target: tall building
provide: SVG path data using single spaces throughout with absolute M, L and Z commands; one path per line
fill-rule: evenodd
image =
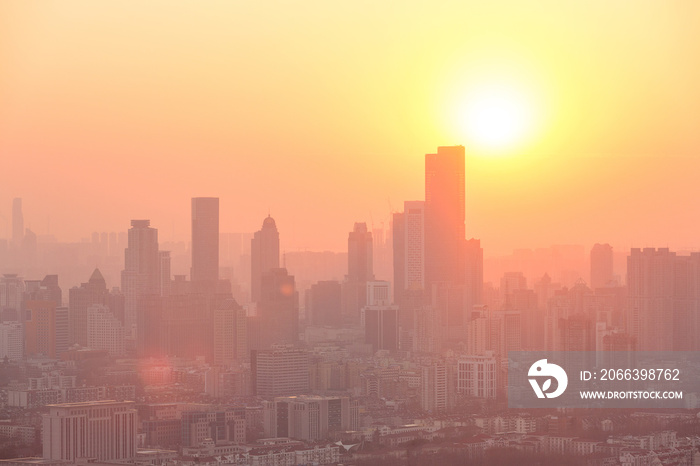
M 590 255 L 590 280 L 591 288 L 594 290 L 614 284 L 613 257 L 613 248 L 608 244 L 595 244 L 591 250 Z
M 199 282 L 206 281 L 214 284 L 218 281 L 219 275 L 219 198 L 209 197 L 192 198 L 191 205 L 192 227 L 192 257 L 191 282 Z
M 263 331 L 258 348 L 266 349 L 275 344 L 293 344 L 298 341 L 299 329 L 299 314 L 298 293 L 295 288 L 295 277 L 288 274 L 287 269 L 279 268 L 270 270 L 261 277 L 261 293 L 257 308 L 257 312 Z
M 251 301 L 256 302 L 260 301 L 262 276 L 272 270 L 280 267 L 280 257 L 279 234 L 274 219 L 268 215 L 263 222 L 261 230 L 255 232 L 251 242 Z
M 393 277 L 394 293 L 393 298 L 395 303 L 402 303 L 403 292 L 406 288 L 406 267 L 405 222 L 405 212 L 392 213 L 392 226 L 393 264 Z
M 2 321 L 18 321 L 20 322 L 24 320 L 21 314 L 22 303 L 25 287 L 23 279 L 16 274 L 4 274 L 0 279 L 0 316 Z
M 131 220 L 131 227 L 128 232 L 128 246 L 125 250 L 125 267 L 121 274 L 121 289 L 125 297 L 125 328 L 128 336 L 133 337 L 136 329 L 140 296 L 161 294 L 160 284 L 162 279 L 160 271 L 160 265 L 158 245 L 158 230 L 150 226 L 150 220 Z
M 15 361 L 23 358 L 24 352 L 23 325 L 17 322 L 2 322 L 0 325 L 0 360 L 7 358 L 8 360 Z
M 29 300 L 24 303 L 26 319 L 24 328 L 25 334 L 25 352 L 27 356 L 33 356 L 42 355 L 55 358 L 57 354 L 56 349 L 56 303 L 48 300 Z
M 667 248 L 633 248 L 628 258 L 627 269 L 628 303 L 627 332 L 636 339 L 638 351 L 688 351 L 700 349 L 697 337 L 700 327 L 700 253 L 692 253 L 688 256 L 678 256 Z
M 251 351 L 251 373 L 254 395 L 270 398 L 277 396 L 308 394 L 309 388 L 309 355 L 307 351 L 285 347 L 277 347 L 270 350 L 259 351 L 255 350 Z
M 363 317 L 365 329 L 365 342 L 372 345 L 373 352 L 381 350 L 395 351 L 399 349 L 399 310 L 397 306 L 378 305 L 380 306 L 366 306 L 363 310 Z
M 341 311 L 342 307 L 341 284 L 336 281 L 320 281 L 312 285 L 306 294 L 306 315 L 307 321 L 316 326 L 340 326 L 342 323 L 342 318 Z
M 246 312 L 234 299 L 227 299 L 213 310 L 213 334 L 214 356 L 213 363 L 217 366 L 225 366 L 247 360 L 247 343 Z
M 465 150 L 463 146 L 453 146 L 449 147 L 438 147 L 437 154 L 426 154 L 425 159 L 425 280 L 428 285 L 438 282 L 462 284 L 465 272 L 463 258 L 465 235 Z
M 426 411 L 435 412 L 443 412 L 449 408 L 449 397 L 448 370 L 444 361 L 432 361 L 421 366 L 421 408 Z
M 87 283 L 82 283 L 80 287 L 74 287 L 69 290 L 69 300 L 70 344 L 78 344 L 85 347 L 88 347 L 88 307 L 98 304 L 107 306 L 113 314 L 123 323 L 125 310 L 125 298 L 122 294 L 114 292 L 110 292 L 107 288 L 106 282 L 99 269 L 95 269 Z
M 404 266 L 405 288 L 413 290 L 422 290 L 425 286 L 425 202 L 421 201 L 406 201 L 404 204 L 404 234 L 405 260 Z
M 22 198 L 14 198 L 12 206 L 12 243 L 17 247 L 21 246 L 24 236 L 24 221 L 22 209 Z
M 43 414 L 43 459 L 48 460 L 62 460 L 74 463 L 79 459 L 95 458 L 98 462 L 117 461 L 129 462 L 135 460 L 137 445 L 137 412 L 132 401 L 117 402 L 113 401 L 91 401 L 93 402 L 70 403 L 50 405 L 48 414 Z
M 297 396 L 277 397 L 273 400 L 263 402 L 264 430 L 265 437 L 270 438 L 286 437 L 310 442 L 325 440 L 335 432 L 358 430 L 359 407 L 357 402 L 346 397 L 308 396 Z
M 360 311 L 367 304 L 366 283 L 374 279 L 373 268 L 373 246 L 372 233 L 368 231 L 366 223 L 355 223 L 353 231 L 349 233 L 348 242 L 348 272 L 342 286 L 343 314 L 344 323 L 356 326 L 360 324 Z
M 348 240 L 348 271 L 347 280 L 350 282 L 363 283 L 374 279 L 373 268 L 373 246 L 372 233 L 368 231 L 366 223 L 355 223 L 353 230 L 349 235 Z
M 462 358 L 458 361 L 457 388 L 458 393 L 476 398 L 489 399 L 495 399 L 497 395 L 497 361 L 495 356 L 491 353 L 487 353 L 482 355 L 475 355 Z
M 88 326 L 88 347 L 95 350 L 105 350 L 112 356 L 123 356 L 125 353 L 125 332 L 122 324 L 112 313 L 108 306 L 97 304 L 93 304 L 87 308 Z

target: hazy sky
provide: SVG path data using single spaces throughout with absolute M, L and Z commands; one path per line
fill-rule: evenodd
M 76 240 L 95 231 L 126 231 L 131 218 L 150 218 L 163 240 L 189 239 L 189 199 L 196 195 L 221 197 L 221 231 L 257 231 L 269 210 L 276 219 L 284 249 L 343 250 L 354 221 L 387 225 L 390 208 L 401 209 L 404 200 L 423 199 L 423 155 L 441 145 L 467 146 L 467 235 L 481 238 L 487 254 L 549 244 L 609 242 L 619 248 L 634 246 L 700 247 L 700 222 L 696 208 L 700 193 L 700 1 L 459 1 L 455 2 L 295 1 L 20 1 L 3 0 L 0 11 L 0 236 L 8 236 L 12 197 L 23 197 L 25 224 L 41 235 L 49 231 L 61 240 Z M 467 97 L 493 84 L 515 90 L 535 117 L 525 140 L 496 157 L 476 149 L 463 125 Z

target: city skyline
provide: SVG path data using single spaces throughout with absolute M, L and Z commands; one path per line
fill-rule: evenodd
M 700 195 L 691 174 L 700 168 L 696 150 L 700 142 L 695 126 L 700 99 L 696 83 L 700 70 L 695 59 L 700 9 L 694 2 L 677 0 L 668 5 L 650 3 L 617 5 L 547 2 L 532 10 L 515 1 L 466 3 L 438 9 L 409 3 L 387 33 L 380 18 L 392 11 L 390 5 L 329 6 L 313 2 L 297 11 L 287 4 L 268 14 L 263 6 L 217 4 L 212 10 L 155 2 L 147 8 L 130 4 L 54 3 L 36 11 L 22 2 L 4 2 L 0 7 L 0 58 L 6 71 L 0 81 L 0 153 L 5 155 L 8 172 L 33 174 L 30 178 L 10 177 L 0 187 L 0 237 L 11 235 L 10 198 L 23 198 L 25 225 L 38 235 L 53 234 L 61 241 L 77 241 L 95 231 L 119 231 L 133 218 L 149 218 L 167 240 L 187 238 L 191 226 L 186 208 L 190 197 L 213 196 L 221 198 L 221 232 L 255 232 L 261 215 L 270 212 L 287 231 L 284 249 L 343 250 L 343 233 L 357 220 L 387 226 L 392 211 L 398 211 L 403 200 L 421 198 L 422 155 L 443 144 L 466 146 L 466 236 L 481 238 L 487 255 L 524 247 L 609 242 L 623 248 L 663 245 L 675 248 L 700 248 L 692 232 L 699 224 L 674 200 Z M 492 158 L 480 148 L 479 141 L 463 127 L 472 92 L 488 97 L 492 84 L 540 115 L 525 140 Z M 364 30 L 361 41 L 351 40 L 357 30 Z M 663 196 L 648 186 L 664 185 Z M 518 227 L 518 237 L 501 233 Z

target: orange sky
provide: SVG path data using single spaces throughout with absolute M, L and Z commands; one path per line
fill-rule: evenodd
M 12 197 L 24 198 L 25 224 L 41 235 L 49 231 L 61 240 L 76 240 L 95 231 L 125 231 L 131 218 L 150 218 L 164 240 L 189 238 L 189 199 L 193 196 L 221 197 L 221 231 L 254 231 L 270 209 L 278 223 L 283 249 L 343 250 L 353 221 L 386 222 L 390 208 L 423 196 L 423 155 L 441 145 L 464 144 L 467 148 L 467 235 L 481 238 L 487 254 L 551 244 L 609 242 L 621 249 L 631 246 L 700 247 L 700 226 L 695 205 L 700 197 L 700 1 L 587 1 L 327 2 L 21 1 L 0 2 L 0 237 L 8 235 Z M 524 93 L 540 118 L 526 141 L 495 158 L 474 150 L 460 119 L 465 94 L 493 82 L 506 82 Z

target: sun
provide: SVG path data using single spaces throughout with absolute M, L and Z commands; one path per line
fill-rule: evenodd
M 535 120 L 534 107 L 524 93 L 511 86 L 499 85 L 484 85 L 475 89 L 467 95 L 461 107 L 460 123 L 470 146 L 489 153 L 502 153 L 517 149 L 522 144 L 532 135 Z

